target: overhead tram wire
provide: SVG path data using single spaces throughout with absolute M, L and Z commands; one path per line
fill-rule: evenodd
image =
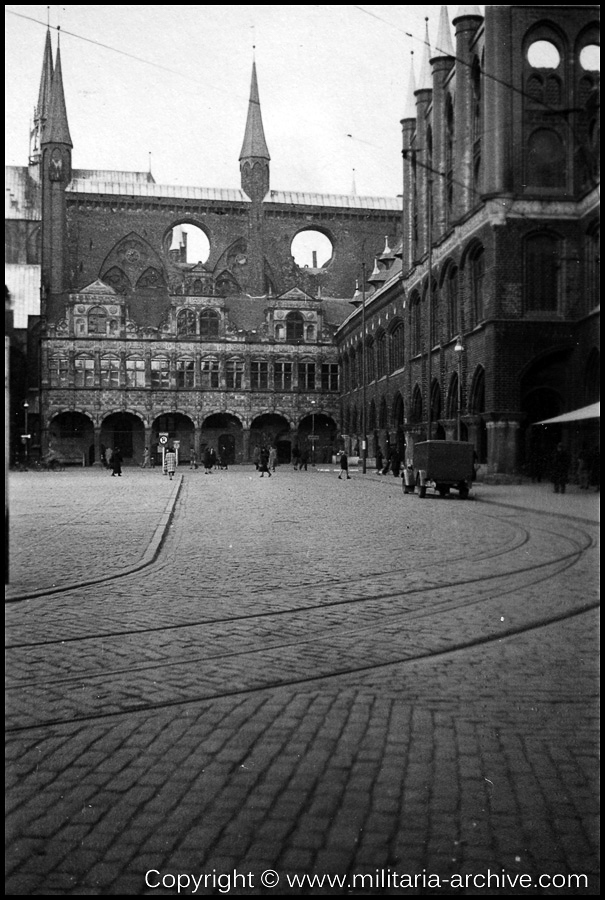
M 111 45 L 84 36 L 67 30 L 63 27 L 50 25 L 30 16 L 10 10 L 4 10 L 11 15 L 29 21 L 60 33 L 94 45 L 144 64 L 185 79 L 189 82 L 194 82 L 204 87 L 248 102 L 248 97 L 220 87 L 212 83 L 198 79 L 188 73 L 186 74 L 148 59 L 140 57 Z
M 571 110 L 565 109 L 558 109 L 541 99 L 537 99 L 521 88 L 488 72 L 480 66 L 480 72 L 482 76 L 507 89 L 542 106 L 545 110 L 553 115 L 560 116 L 564 118 L 577 147 L 584 152 L 584 145 L 577 135 L 574 127 L 569 123 L 568 114 Z M 399 31 L 407 37 L 426 46 L 427 41 L 402 28 L 395 23 L 385 19 L 374 13 L 358 5 L 353 5 L 354 8 L 384 24 Z M 461 65 L 472 68 L 473 63 L 443 50 L 436 46 L 432 49 L 436 54 L 441 53 L 454 60 Z M 591 176 L 594 187 L 599 187 L 595 179 Z

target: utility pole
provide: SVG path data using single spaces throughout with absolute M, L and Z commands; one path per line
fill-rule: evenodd
M 427 329 L 427 400 L 427 440 L 431 439 L 432 419 L 431 398 L 432 366 L 432 331 L 433 323 L 432 296 L 433 292 L 432 287 L 432 179 L 430 164 L 427 168 L 427 230 L 428 254 L 427 318 L 428 322 Z
M 366 303 L 366 268 L 365 261 L 362 261 L 362 474 L 366 474 L 367 466 L 367 443 L 366 402 L 366 321 L 365 317 L 366 313 L 365 307 Z

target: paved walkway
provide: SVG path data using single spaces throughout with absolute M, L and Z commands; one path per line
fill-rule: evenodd
M 340 483 L 334 472 L 280 470 L 269 480 L 248 468 L 212 474 L 183 470 L 172 484 L 161 473 L 126 469 L 121 480 L 95 470 L 10 475 L 12 565 L 7 608 L 7 894 L 151 894 L 180 893 L 289 894 L 462 893 L 527 893 L 518 880 L 523 874 L 535 884 L 530 893 L 598 894 L 597 815 L 598 495 L 572 489 L 562 498 L 545 485 L 475 486 L 475 501 L 403 495 L 399 480 L 367 474 Z M 327 876 L 345 879 L 341 886 L 291 880 Z M 503 882 L 481 886 L 489 871 Z M 56 592 L 36 597 L 41 586 Z M 472 881 L 461 891 L 457 877 Z

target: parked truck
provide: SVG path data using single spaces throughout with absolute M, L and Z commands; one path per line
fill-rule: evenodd
M 440 496 L 446 496 L 452 487 L 457 489 L 461 499 L 467 499 L 474 476 L 475 449 L 473 443 L 457 441 L 439 441 L 433 440 L 414 444 L 413 461 L 420 498 L 425 496 L 428 482 L 432 482 Z

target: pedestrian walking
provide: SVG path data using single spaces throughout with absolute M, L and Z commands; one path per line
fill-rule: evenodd
M 551 480 L 553 484 L 555 493 L 565 493 L 567 483 L 569 479 L 570 457 L 568 451 L 564 448 L 562 443 L 559 443 L 552 458 L 551 467 Z
M 111 469 L 113 450 L 109 446 L 106 450 L 105 455 L 105 464 L 108 469 Z
M 122 468 L 121 468 L 123 459 L 122 454 L 119 448 L 114 448 L 111 457 L 112 477 L 122 475 Z
M 384 459 L 382 451 L 380 447 L 376 450 L 376 470 L 378 474 L 380 474 L 383 466 L 383 459 Z
M 165 453 L 165 464 L 167 473 L 171 482 L 176 471 L 177 459 L 176 452 L 173 446 L 170 445 Z
M 150 452 L 148 447 L 145 447 L 143 453 L 143 460 L 141 464 L 141 468 L 146 468 L 150 467 Z
M 189 460 L 189 469 L 198 469 L 197 456 L 196 451 L 194 445 L 190 445 Z
M 589 486 L 589 476 L 588 453 L 586 444 L 583 444 L 577 459 L 577 478 L 580 489 L 587 490 Z
M 401 461 L 399 453 L 397 449 L 393 449 L 391 456 L 391 467 L 392 473 L 394 477 L 399 477 L 401 465 Z
M 259 471 L 260 465 L 260 448 L 257 444 L 253 449 L 253 456 L 252 456 L 256 471 Z
M 269 469 L 274 473 L 276 469 L 277 457 L 277 451 L 275 446 L 271 446 L 269 452 L 269 456 L 268 463 Z
M 212 469 L 214 462 L 214 458 L 211 446 L 210 448 L 208 445 L 203 452 L 203 456 L 204 474 L 212 474 Z
M 309 457 L 308 451 L 305 449 L 300 452 L 298 463 L 298 467 L 301 472 L 304 469 L 306 472 L 308 469 L 308 455 Z
M 340 481 L 343 477 L 350 480 L 350 476 L 348 472 L 348 458 L 346 452 L 342 450 L 340 457 L 340 472 L 338 478 Z
M 269 468 L 269 451 L 263 447 L 260 452 L 260 470 L 261 474 L 260 477 L 263 478 L 266 472 L 270 478 L 271 476 L 271 472 Z
M 297 471 L 298 469 L 299 461 L 300 457 L 300 453 L 298 445 L 295 445 L 292 450 L 292 462 L 294 470 Z

